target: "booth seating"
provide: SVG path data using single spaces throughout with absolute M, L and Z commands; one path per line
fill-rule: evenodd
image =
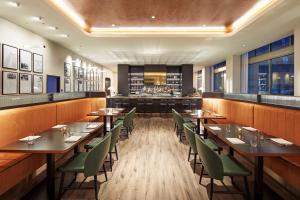
M 37 134 L 50 128 L 57 124 L 78 121 L 90 121 L 95 119 L 86 118 L 87 113 L 106 106 L 106 98 L 87 98 L 83 99 L 73 100 L 55 103 L 51 103 L 40 105 L 16 108 L 4 110 L 0 110 L 0 147 L 18 140 L 19 139 L 27 136 L 33 133 Z M 12 153 L 0 152 L 0 196 L 14 186 L 33 173 L 39 168 L 46 163 L 46 156 L 42 154 Z
M 202 109 L 211 111 L 217 113 L 226 117 L 226 120 L 214 120 L 209 123 L 233 123 L 253 127 L 260 130 L 269 135 L 282 138 L 292 142 L 295 144 L 300 146 L 300 137 L 299 133 L 300 129 L 300 110 L 277 107 L 269 105 L 262 105 L 251 103 L 232 100 L 209 98 L 204 98 Z M 300 188 L 300 157 L 265 157 L 265 165 L 270 172 L 277 174 L 274 178 L 287 187 Z

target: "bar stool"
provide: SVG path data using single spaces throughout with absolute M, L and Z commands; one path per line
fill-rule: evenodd
M 115 107 L 117 108 L 121 108 L 122 107 L 122 103 L 118 101 L 115 102 Z
M 174 109 L 175 109 L 176 102 L 174 100 L 170 100 L 168 103 L 168 113 L 171 113 L 171 110 Z
M 151 101 L 146 101 L 145 104 L 145 114 L 150 114 L 152 117 L 152 112 L 153 108 L 152 108 L 153 106 L 153 102 Z
M 190 101 L 188 100 L 184 100 L 182 104 L 183 105 L 183 109 L 186 110 L 190 110 L 191 109 L 190 105 Z
M 137 104 L 137 113 L 144 115 L 145 111 L 144 113 L 145 109 L 145 103 L 142 101 L 138 101 Z
M 190 109 L 193 110 L 200 109 L 196 106 L 198 105 L 196 101 L 192 101 L 190 104 Z
M 160 116 L 162 116 L 162 114 L 167 114 L 168 112 L 168 104 L 166 100 L 161 100 L 159 104 L 160 105 L 159 109 L 160 113 Z

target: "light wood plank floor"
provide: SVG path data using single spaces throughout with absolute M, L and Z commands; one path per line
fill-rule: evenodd
M 156 118 L 136 118 L 135 123 L 136 128 L 129 139 L 124 140 L 119 143 L 120 159 L 114 163 L 113 172 L 108 173 L 109 180 L 104 182 L 104 175 L 99 175 L 98 180 L 102 182 L 100 188 L 99 195 L 100 199 L 107 200 L 191 200 L 208 199 L 209 178 L 204 178 L 201 186 L 198 182 L 199 178 L 199 173 L 194 174 L 192 170 L 192 161 L 190 164 L 187 160 L 188 145 L 180 143 L 173 129 L 173 123 L 171 119 L 160 118 Z M 94 199 L 94 194 L 93 190 L 70 190 L 65 193 L 62 199 Z M 239 195 L 224 195 L 216 194 L 213 199 L 220 199 L 224 200 L 228 199 L 244 199 Z M 200 166 L 198 166 L 198 171 L 200 171 Z M 92 180 L 88 184 L 92 185 Z M 219 182 L 217 185 L 221 185 Z
M 192 161 L 187 161 L 188 150 L 189 146 L 185 143 L 180 143 L 178 138 L 173 130 L 174 126 L 173 121 L 169 118 L 151 117 L 153 118 L 135 118 L 135 129 L 129 139 L 124 139 L 119 142 L 119 160 L 114 162 L 113 167 L 113 172 L 108 172 L 109 181 L 105 182 L 105 178 L 103 174 L 98 176 L 99 183 L 101 183 L 98 195 L 100 199 L 105 200 L 207 200 L 210 186 L 208 177 L 204 177 L 202 181 L 202 185 L 198 184 L 201 165 L 197 165 L 196 174 L 192 170 Z M 94 199 L 94 190 L 68 190 L 63 197 L 64 200 L 74 199 L 78 200 L 85 199 Z M 46 194 L 46 185 L 44 181 L 23 199 L 37 200 L 44 199 Z M 242 195 L 214 194 L 214 200 L 238 200 L 243 199 Z M 265 199 L 279 200 L 278 196 L 269 191 Z M 224 190 L 224 187 L 217 181 L 215 185 L 216 190 Z M 83 186 L 93 186 L 93 180 L 89 178 Z M 83 176 L 78 176 L 77 185 L 83 180 Z M 225 178 L 225 183 L 232 189 L 230 181 Z M 60 174 L 57 174 L 57 185 L 58 187 Z M 69 173 L 66 178 L 72 179 Z M 109 163 L 106 164 L 108 170 Z M 238 184 L 242 182 L 237 181 Z

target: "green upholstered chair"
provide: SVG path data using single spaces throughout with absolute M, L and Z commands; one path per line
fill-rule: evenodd
M 64 164 L 59 168 L 59 171 L 62 172 L 59 193 L 59 197 L 60 199 L 64 191 L 64 189 L 69 189 L 63 187 L 65 175 L 67 173 L 74 173 L 76 178 L 77 173 L 83 173 L 85 178 L 84 177 L 83 183 L 88 177 L 92 176 L 94 177 L 94 181 L 95 199 L 97 200 L 98 198 L 98 194 L 97 175 L 99 171 L 100 166 L 103 166 L 104 162 L 109 151 L 110 146 L 111 142 L 111 133 L 109 133 L 100 141 L 94 147 L 91 151 L 87 152 L 81 152 L 77 154 L 71 159 Z M 80 189 L 81 183 L 78 189 Z M 87 189 L 92 189 L 90 188 L 84 188 Z M 68 188 L 71 189 L 73 188 Z
M 126 114 L 125 113 L 124 119 L 119 119 L 115 121 L 115 124 L 120 124 L 122 125 L 122 129 L 120 129 L 125 131 L 125 135 L 128 137 L 130 136 L 128 135 L 132 132 L 133 128 L 133 120 L 136 112 L 136 108 L 133 108 L 131 111 Z
M 119 137 L 121 129 L 121 124 L 119 123 L 120 124 L 116 124 L 110 132 L 111 132 L 111 142 L 109 150 L 110 165 L 111 171 L 112 169 L 112 154 L 115 153 L 116 155 L 117 161 L 118 159 L 118 155 L 117 144 Z M 90 142 L 85 145 L 84 147 L 88 152 L 88 150 L 93 148 L 104 138 L 100 138 L 96 137 L 98 138 L 93 138 Z
M 184 118 L 183 118 L 181 114 L 179 114 L 175 109 L 174 111 L 174 115 L 173 113 L 177 126 L 177 135 L 179 135 L 179 140 L 182 141 L 182 135 L 184 131 L 183 123 L 184 124 L 186 124 L 186 126 L 188 126 L 192 129 L 194 129 L 198 126 L 192 122 L 187 122 L 185 123 Z
M 178 129 L 177 128 L 177 124 L 175 118 L 175 113 L 179 113 L 174 109 L 173 108 L 171 109 L 172 113 L 172 117 L 174 121 L 174 130 Z M 185 118 L 183 118 L 185 123 L 187 123 L 191 122 L 192 124 L 192 120 L 189 118 L 183 117 Z
M 193 170 L 195 174 L 196 163 L 198 152 L 197 150 L 195 137 L 196 133 L 191 128 L 188 124 L 189 123 L 185 123 L 184 126 L 184 131 L 189 144 L 190 145 L 188 157 L 188 161 L 190 160 L 190 156 L 192 153 L 194 156 L 194 163 Z M 219 151 L 220 149 L 216 143 L 213 140 L 209 139 L 203 139 L 205 140 L 207 145 L 213 150 L 215 151 Z M 192 152 L 193 150 L 193 153 Z
M 246 199 L 249 199 L 249 191 L 247 177 L 251 175 L 251 172 L 249 171 L 239 163 L 231 157 L 227 155 L 220 155 L 213 151 L 199 135 L 195 135 L 197 150 L 202 161 L 202 168 L 200 178 L 200 184 L 202 178 L 204 167 L 207 172 L 211 180 L 210 199 L 211 200 L 213 196 L 213 192 L 214 179 L 221 181 L 227 190 L 228 191 L 215 191 L 221 193 L 235 193 L 242 194 L 239 192 L 231 192 L 226 186 L 223 181 L 224 176 L 234 177 L 235 176 L 240 176 L 244 178 L 245 191 L 245 195 Z

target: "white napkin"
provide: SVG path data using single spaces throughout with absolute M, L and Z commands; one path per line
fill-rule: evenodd
M 70 143 L 78 141 L 82 136 L 71 136 L 67 138 L 66 137 L 65 142 Z
M 60 129 L 67 126 L 68 125 L 61 124 L 59 124 L 52 127 L 54 129 Z
M 250 131 L 256 131 L 258 130 L 252 127 L 242 127 L 242 128 L 247 130 Z
M 89 124 L 89 126 L 88 124 L 86 128 L 89 129 L 93 129 L 99 126 L 97 125 L 99 124 Z
M 19 139 L 19 141 L 31 141 L 39 138 L 42 136 L 29 136 Z
M 233 144 L 245 144 L 245 142 L 237 138 L 225 138 Z
M 216 131 L 220 131 L 222 129 L 220 127 L 214 126 L 210 126 L 209 128 Z
M 281 138 L 271 138 L 269 139 L 281 145 L 292 145 L 293 143 L 288 141 Z

